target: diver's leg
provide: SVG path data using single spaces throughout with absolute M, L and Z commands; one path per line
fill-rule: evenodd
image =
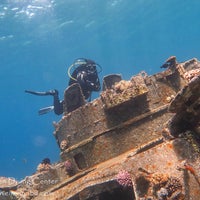
M 54 113 L 58 115 L 62 114 L 63 112 L 63 101 L 60 101 L 59 98 L 58 92 L 56 89 L 55 92 L 53 96 L 54 109 Z
M 43 96 L 52 95 L 53 97 L 53 104 L 54 104 L 52 108 L 51 106 L 40 110 L 39 113 L 40 114 L 46 114 L 47 112 L 52 110 L 53 109 L 55 114 L 59 115 L 63 113 L 63 101 L 60 101 L 59 98 L 58 90 L 54 89 L 56 90 L 52 90 L 44 92 L 39 92 L 35 91 L 25 90 L 26 93 L 29 93 L 34 95 Z

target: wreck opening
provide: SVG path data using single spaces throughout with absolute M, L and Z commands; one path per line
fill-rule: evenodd
M 78 194 L 77 194 L 68 200 L 114 200 L 112 199 L 119 200 L 136 200 L 135 195 L 132 187 L 124 187 L 117 183 L 117 181 L 113 180 L 111 181 L 105 182 L 100 184 L 94 185 L 84 189 Z
M 135 197 L 134 192 L 132 187 L 124 187 L 119 184 L 114 180 L 112 181 L 110 181 L 95 185 L 84 190 L 80 193 L 79 194 L 79 199 L 94 200 L 114 200 L 112 199 L 118 200 L 122 200 L 120 199 L 127 200 L 135 200 Z
M 81 153 L 77 153 L 74 157 L 74 159 L 77 165 L 80 170 L 84 169 L 88 166 L 87 165 L 84 155 Z
M 89 200 L 114 200 L 112 199 L 119 200 L 135 200 L 135 198 L 132 187 L 124 188 L 121 186 L 117 188 L 116 188 L 111 191 L 106 191 L 102 193 L 101 192 L 98 196 L 87 199 Z

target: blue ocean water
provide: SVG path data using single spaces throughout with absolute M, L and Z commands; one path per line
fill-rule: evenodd
M 56 116 L 53 112 L 42 116 L 37 115 L 38 109 L 52 104 L 52 98 L 32 96 L 24 93 L 25 89 L 44 91 L 55 88 L 59 90 L 61 98 L 68 83 L 67 69 L 76 58 L 84 57 L 92 59 L 101 65 L 103 69 L 100 78 L 108 74 L 117 73 L 122 74 L 123 79 L 128 79 L 133 75 L 145 70 L 149 75 L 161 71 L 159 67 L 170 55 L 175 55 L 180 62 L 195 57 L 200 59 L 200 0 L 165 0 L 84 0 L 1 0 L 0 7 L 0 86 L 1 96 L 0 100 L 1 122 L 0 145 L 0 176 L 14 177 L 19 180 L 28 175 L 34 173 L 38 164 L 43 158 L 49 157 L 53 163 L 59 160 L 59 150 L 53 135 L 54 128 L 51 122 L 60 120 L 61 116 Z M 96 98 L 99 94 L 92 96 Z

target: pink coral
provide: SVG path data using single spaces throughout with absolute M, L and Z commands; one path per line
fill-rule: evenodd
M 72 164 L 70 160 L 66 160 L 64 164 L 66 172 L 69 174 L 72 174 L 73 172 L 73 168 Z
M 119 184 L 124 187 L 131 187 L 132 185 L 131 175 L 127 172 L 127 171 L 123 170 L 121 171 L 117 174 L 116 179 Z

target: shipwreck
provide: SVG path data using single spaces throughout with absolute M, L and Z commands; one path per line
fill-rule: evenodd
M 54 123 L 55 129 L 53 134 L 60 149 L 60 161 L 39 169 L 34 175 L 25 177 L 22 182 L 9 181 L 5 178 L 0 180 L 0 199 L 5 200 L 15 199 L 36 200 L 119 200 L 200 200 L 200 63 L 196 58 L 183 62 L 177 62 L 174 56 L 168 59 L 163 66 L 163 71 L 150 76 L 143 72 L 139 73 L 127 81 L 122 79 L 121 74 L 112 74 L 103 78 L 103 90 L 98 98 L 90 102 L 85 102 L 80 90 L 78 95 L 74 95 L 75 88 L 74 84 L 64 92 L 64 113 L 59 123 Z

